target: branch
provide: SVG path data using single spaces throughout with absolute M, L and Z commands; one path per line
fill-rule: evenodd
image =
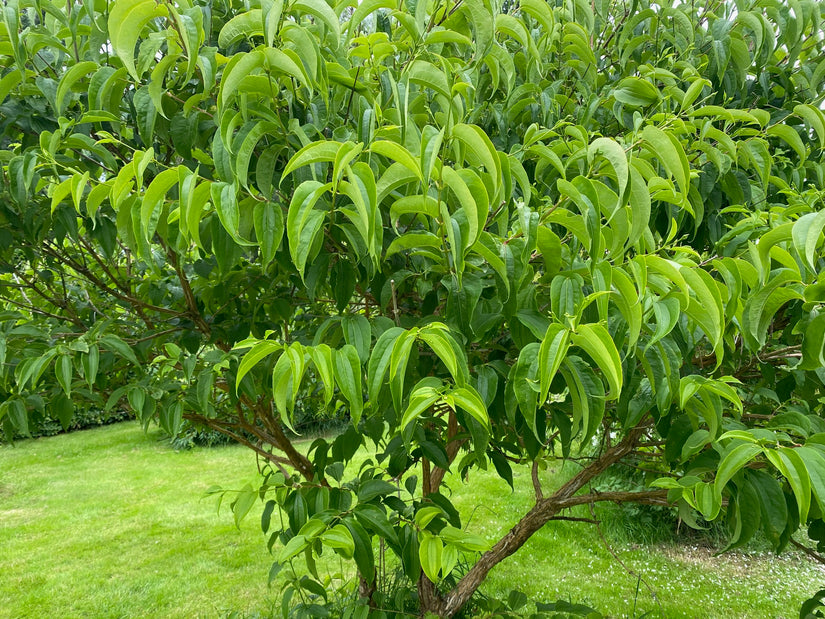
M 39 315 L 55 319 L 62 322 L 67 320 L 72 323 L 81 328 L 86 330 L 86 325 L 80 321 L 76 321 L 70 317 L 62 316 L 52 313 L 46 311 L 10 298 L 4 295 L 0 295 L 0 299 L 17 307 Z
M 448 418 L 447 441 L 446 451 L 448 462 L 451 466 L 458 454 L 462 445 L 466 442 L 466 439 L 456 439 L 458 432 L 458 423 L 454 412 L 450 411 Z M 430 486 L 433 491 L 439 488 L 447 471 L 439 467 L 433 467 L 430 482 Z
M 598 501 L 660 503 L 666 501 L 667 490 L 636 492 L 621 492 L 593 493 L 586 495 L 575 495 L 579 491 L 598 475 L 633 451 L 645 431 L 645 427 L 638 426 L 633 429 L 618 443 L 606 451 L 597 459 L 579 472 L 550 497 L 539 500 L 532 509 L 471 568 L 444 599 L 438 610 L 442 616 L 451 617 L 459 611 L 478 588 L 492 568 L 518 550 L 536 532 L 563 510 L 577 505 L 588 504 Z
M 292 476 L 283 468 L 283 464 L 291 464 L 288 460 L 276 455 L 257 444 L 249 440 L 241 434 L 230 429 L 234 424 L 226 423 L 197 414 L 187 414 L 182 415 L 185 419 L 199 423 L 208 427 L 230 438 L 234 441 L 249 448 L 266 460 L 274 464 L 284 475 L 287 479 Z
M 825 565 L 825 556 L 808 547 L 792 538 L 790 538 L 790 542 L 797 548 L 810 557 L 821 564 Z
M 166 251 L 166 253 L 169 261 L 175 271 L 182 288 L 185 300 L 190 316 L 195 324 L 205 337 L 210 338 L 211 334 L 211 327 L 205 320 L 201 314 L 189 281 L 180 264 L 176 253 L 164 243 L 160 242 Z M 218 347 L 224 348 L 222 345 Z
M 49 246 L 44 243 L 43 250 L 56 259 L 62 261 L 100 290 L 128 304 L 146 325 L 149 329 L 154 329 L 154 323 L 144 314 L 144 309 L 179 317 L 184 315 L 177 310 L 153 305 L 143 301 L 129 293 L 124 293 L 109 286 L 86 267 L 79 263 L 66 253 Z
M 538 460 L 534 460 L 532 464 L 531 473 L 532 480 L 535 496 L 537 502 L 543 499 L 543 492 L 539 475 L 539 469 Z

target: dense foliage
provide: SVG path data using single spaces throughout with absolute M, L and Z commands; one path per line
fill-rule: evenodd
M 331 551 L 355 562 L 362 598 L 376 603 L 376 539 L 416 584 L 420 611 L 451 617 L 462 609 L 491 568 L 570 507 L 604 501 L 675 504 L 683 520 L 727 518 L 735 547 L 760 530 L 778 551 L 802 525 L 825 546 L 825 247 L 825 153 L 823 4 L 811 0 L 707 2 L 660 6 L 646 1 L 523 0 L 501 4 L 484 0 L 263 0 L 208 2 L 5 0 L 0 23 L 0 298 L 0 419 L 7 433 L 26 432 L 31 415 L 45 411 L 68 426 L 77 408 L 129 406 L 146 425 L 154 418 L 173 435 L 185 419 L 231 436 L 257 452 L 271 466 L 263 488 L 242 491 L 231 504 L 239 519 L 260 496 L 279 567 L 303 556 L 310 572 L 292 588 L 324 597 L 314 557 Z M 532 472 L 536 503 L 506 536 L 492 544 L 463 528 L 445 485 L 445 473 L 490 467 L 512 485 L 517 466 Z M 295 418 L 322 412 L 352 420 L 346 432 L 300 453 L 288 437 Z M 590 485 L 605 469 L 626 464 L 644 469 L 653 488 L 597 492 Z M 550 460 L 573 458 L 581 466 L 561 488 L 542 488 L 541 471 Z M 345 465 L 361 447 L 373 454 L 367 465 L 345 473 Z

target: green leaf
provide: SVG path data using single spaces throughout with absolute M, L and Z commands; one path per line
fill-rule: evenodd
M 316 376 L 320 378 L 324 388 L 324 405 L 328 407 L 334 394 L 335 376 L 334 369 L 333 352 L 327 344 L 320 344 L 319 345 L 307 348 L 307 351 L 315 366 Z
M 412 329 L 398 335 L 394 342 L 389 364 L 390 372 L 390 388 L 394 407 L 396 411 L 400 411 L 406 370 L 412 346 L 418 335 L 418 329 Z
M 117 336 L 113 334 L 105 334 L 100 339 L 100 343 L 103 347 L 115 352 L 135 365 L 140 367 L 140 364 L 131 347 L 124 342 Z
M 90 389 L 93 389 L 94 384 L 98 373 L 99 363 L 99 347 L 95 344 L 90 344 L 88 352 L 81 354 L 81 364 L 83 368 L 84 376 Z M 0 358 L 0 364 L 4 361 Z
M 410 424 L 417 420 L 422 414 L 428 410 L 438 401 L 442 398 L 442 393 L 434 388 L 427 386 L 416 388 L 411 394 L 408 406 L 404 411 L 401 418 L 400 427 L 403 431 Z
M 440 213 L 438 201 L 431 196 L 417 195 L 413 195 L 405 196 L 396 200 L 393 204 L 390 211 L 390 215 L 393 220 L 397 220 L 402 215 L 412 213 L 426 215 L 434 219 L 439 217 Z
M 491 5 L 483 0 L 464 0 L 460 8 L 460 12 L 467 14 L 472 22 L 474 31 L 475 53 L 480 58 L 486 54 L 494 40 L 494 34 L 495 18 L 491 9 Z
M 418 177 L 423 182 L 424 179 L 419 162 L 405 147 L 395 142 L 387 140 L 377 140 L 371 144 L 369 150 L 399 163 Z M 369 3 L 363 2 L 356 10 L 356 14 L 360 8 Z M 377 2 L 386 3 L 388 0 L 377 0 Z
M 573 427 L 580 426 L 582 431 L 582 445 L 586 445 L 601 423 L 605 409 L 605 397 L 603 383 L 589 366 L 579 357 L 568 355 L 561 365 L 560 370 L 568 387 L 573 406 Z
M 610 392 L 607 397 L 611 399 L 617 399 L 621 393 L 623 377 L 621 359 L 612 338 L 607 330 L 601 324 L 585 324 L 579 326 L 576 332 L 571 335 L 571 343 L 585 351 L 596 363 L 604 374 L 608 381 Z
M 446 185 L 456 197 L 467 220 L 468 226 L 468 232 L 462 249 L 465 250 L 475 245 L 486 224 L 488 212 L 487 200 L 477 202 L 470 188 L 461 175 L 450 167 L 445 165 L 442 169 L 442 179 Z M 475 175 L 471 170 L 461 171 Z
M 364 529 L 352 516 L 343 519 L 343 523 L 349 531 L 352 537 L 354 545 L 354 550 L 353 555 L 360 575 L 369 583 L 373 582 L 375 578 L 374 556 L 372 546 L 371 539 Z
M 398 538 L 394 529 L 387 518 L 385 510 L 381 507 L 371 504 L 359 504 L 353 511 L 357 519 L 366 529 L 371 530 L 394 546 L 398 548 Z M 360 487 L 359 492 L 359 502 L 363 502 L 371 499 L 361 498 L 362 492 L 369 484 L 376 482 L 380 484 L 380 492 L 373 494 L 373 498 L 377 496 L 384 496 L 388 494 L 397 492 L 398 488 L 387 482 L 379 479 L 374 479 L 367 482 Z M 375 493 L 379 488 L 374 486 L 370 493 Z
M 92 72 L 97 70 L 99 66 L 96 62 L 88 61 L 84 61 L 76 64 L 68 69 L 62 76 L 58 85 L 55 97 L 56 109 L 56 115 L 61 116 L 65 110 L 66 99 L 71 90 L 80 79 Z M 0 97 L 1 102 L 3 97 Z
M 145 26 L 151 21 L 168 15 L 167 7 L 152 0 L 119 0 L 116 4 L 112 5 L 108 20 L 108 30 L 112 48 L 129 72 L 137 80 L 141 79 L 135 67 L 135 58 L 134 53 L 137 42 Z
M 547 329 L 541 344 L 539 355 L 539 369 L 541 381 L 540 386 L 540 401 L 545 402 L 548 396 L 551 383 L 567 354 L 570 344 L 570 330 L 557 323 L 551 323 Z
M 651 125 L 647 125 L 642 132 L 642 138 L 649 149 L 662 163 L 666 169 L 676 180 L 684 196 L 688 195 L 690 178 L 687 158 L 681 145 L 673 136 Z
M 57 380 L 67 397 L 70 397 L 71 392 L 72 374 L 72 360 L 70 355 L 64 353 L 59 356 L 55 364 L 55 373 Z
M 642 176 L 635 166 L 630 166 L 630 186 L 629 203 L 631 210 L 631 228 L 627 243 L 628 246 L 633 246 L 641 239 L 644 233 L 648 229 L 651 211 L 651 202 L 650 193 L 647 184 Z
M 748 348 L 755 352 L 765 345 L 768 329 L 774 316 L 784 304 L 794 299 L 801 299 L 802 295 L 793 285 L 798 279 L 798 275 L 786 269 L 777 272 L 764 286 L 749 297 L 745 304 L 742 315 L 743 337 Z
M 369 353 L 371 337 L 371 328 L 368 320 L 362 315 L 345 315 L 342 320 L 342 328 L 346 343 L 354 346 L 361 363 L 366 363 L 369 357 Z
M 286 543 L 277 556 L 277 563 L 282 564 L 287 562 L 305 550 L 309 545 L 309 541 L 302 535 L 295 535 Z
M 423 233 L 407 233 L 394 239 L 387 248 L 385 255 L 385 260 L 398 253 L 409 249 L 412 255 L 425 255 L 432 258 L 438 257 L 440 260 L 443 249 L 443 240 L 431 233 L 427 232 Z
M 802 216 L 793 224 L 792 231 L 793 244 L 797 252 L 802 259 L 806 267 L 813 273 L 818 272 L 815 262 L 815 255 L 816 249 L 820 242 L 825 224 L 825 211 L 821 211 L 817 213 L 808 213 Z M 760 253 L 762 248 L 760 243 Z
M 501 163 L 496 150 L 487 134 L 479 126 L 460 123 L 455 125 L 452 130 L 451 137 L 463 143 L 466 149 L 465 157 L 472 163 L 476 161 L 481 163 L 491 176 L 493 193 L 497 193 L 501 177 Z
M 18 71 L 11 71 L 0 79 L 0 104 L 2 104 L 13 89 L 17 87 L 21 83 L 22 79 L 21 73 Z
M 803 461 L 795 449 L 781 447 L 777 449 L 764 448 L 764 454 L 771 463 L 787 480 L 795 496 L 799 511 L 800 522 L 806 522 L 811 500 L 811 488 L 810 477 Z
M 145 192 L 141 206 L 141 225 L 145 238 L 150 242 L 158 225 L 161 213 L 163 201 L 169 190 L 179 182 L 180 174 L 178 168 L 170 168 L 158 174 L 154 178 Z
M 245 38 L 250 39 L 255 36 L 264 37 L 264 32 L 261 9 L 253 9 L 246 12 L 236 15 L 225 23 L 221 29 L 218 36 L 218 43 L 219 47 L 225 49 L 234 43 Z
M 455 389 L 449 393 L 456 405 L 468 413 L 489 433 L 491 430 L 489 417 L 486 406 L 481 397 L 475 389 L 468 385 L 468 386 Z
M 617 87 L 612 93 L 616 100 L 624 104 L 635 107 L 642 107 L 650 105 L 659 100 L 659 91 L 655 86 L 646 80 L 636 77 L 626 77 L 620 81 Z
M 433 582 L 438 582 L 442 563 L 443 542 L 440 538 L 426 531 L 420 532 L 419 558 L 421 567 L 428 579 Z
M 819 145 L 821 149 L 825 149 L 825 116 L 822 111 L 813 105 L 809 104 L 799 104 L 794 107 L 794 113 L 805 121 L 814 131 L 818 137 L 819 141 Z
M 587 150 L 588 164 L 591 165 L 597 156 L 601 156 L 609 162 L 613 169 L 616 176 L 619 191 L 618 192 L 619 198 L 623 195 L 628 182 L 629 174 L 629 168 L 626 153 L 620 144 L 611 138 L 602 137 L 596 139 L 589 145 Z
M 338 16 L 329 5 L 323 0 L 297 0 L 289 5 L 291 13 L 298 12 L 308 13 L 319 20 L 327 27 L 330 37 L 333 42 L 333 49 L 337 48 L 341 37 L 340 28 L 340 22 Z
M 211 192 L 212 200 L 221 223 L 228 234 L 234 239 L 238 238 L 240 218 L 240 211 L 237 199 L 237 190 L 234 184 L 222 182 L 216 182 L 211 185 Z
M 295 170 L 306 165 L 323 162 L 331 162 L 335 161 L 338 152 L 343 145 L 339 142 L 329 141 L 321 141 L 309 144 L 300 149 L 290 160 L 285 167 L 282 173 L 282 179 Z
M 246 374 L 263 359 L 276 352 L 283 350 L 283 345 L 277 342 L 265 340 L 256 343 L 243 357 L 239 365 L 235 383 L 236 390 L 236 395 L 241 383 Z
M 316 236 L 320 233 L 325 217 L 325 211 L 314 208 L 319 199 L 331 188 L 331 184 L 322 184 L 317 181 L 305 181 L 295 190 L 289 207 L 287 219 L 287 232 L 289 248 L 292 261 L 303 279 L 304 273 L 310 250 L 314 243 Z
M 467 379 L 468 373 L 464 356 L 456 352 L 459 348 L 446 326 L 440 323 L 432 323 L 420 329 L 419 338 L 427 344 L 444 364 L 458 386 L 464 385 Z
M 253 218 L 255 234 L 261 253 L 261 260 L 264 267 L 270 264 L 274 258 L 283 236 L 285 225 L 281 205 L 272 201 L 256 202 L 253 213 Z
M 342 524 L 338 524 L 321 534 L 320 538 L 324 546 L 329 547 L 346 559 L 352 559 L 355 548 L 355 544 L 352 535 L 347 527 Z
M 802 346 L 802 361 L 798 367 L 804 370 L 818 370 L 825 367 L 825 313 L 820 313 L 811 319 L 805 330 Z
M 395 343 L 399 336 L 406 332 L 398 327 L 391 327 L 381 334 L 372 350 L 368 365 L 367 376 L 367 382 L 368 396 L 371 403 L 375 406 L 389 368 L 391 358 L 394 348 Z
M 249 190 L 248 177 L 248 170 L 255 148 L 262 137 L 268 134 L 274 135 L 278 134 L 279 128 L 277 124 L 272 122 L 257 122 L 244 136 L 239 146 L 235 141 L 232 148 L 236 151 L 235 158 L 235 173 L 237 180 L 244 189 Z
M 822 513 L 825 513 L 825 455 L 820 451 L 811 447 L 803 446 L 795 449 L 795 453 L 797 454 L 804 465 L 809 477 L 812 491 Z
M 695 303 L 692 298 L 686 312 L 701 326 L 714 348 L 717 358 L 717 366 L 721 364 L 723 351 L 722 340 L 724 321 L 724 310 L 718 285 L 706 271 L 701 268 L 692 268 L 685 266 L 680 269 L 681 274 L 696 298 Z
M 353 425 L 358 426 L 363 410 L 362 379 L 361 363 L 357 352 L 354 346 L 348 344 L 334 352 L 333 363 L 336 381 L 342 394 L 350 404 L 350 409 Z
M 249 512 L 254 504 L 257 497 L 257 493 L 250 484 L 246 484 L 239 493 L 236 499 L 232 504 L 232 508 L 235 524 L 237 528 L 240 528 L 240 524 L 243 519 Z
M 799 134 L 794 128 L 783 124 L 775 124 L 766 129 L 767 136 L 777 137 L 781 139 L 791 147 L 799 157 L 801 163 L 804 163 L 807 157 L 807 153 L 805 147 Z
M 409 80 L 429 88 L 449 100 L 450 98 L 450 88 L 445 73 L 440 69 L 431 63 L 424 60 L 416 60 L 410 64 L 407 74 Z
M 745 443 L 737 446 L 727 453 L 721 461 L 717 470 L 714 485 L 716 492 L 721 502 L 722 491 L 732 477 L 758 454 L 763 450 L 760 446 L 752 443 Z
M 441 529 L 438 536 L 447 544 L 453 545 L 461 550 L 469 552 L 484 552 L 490 549 L 490 544 L 484 538 L 449 525 Z

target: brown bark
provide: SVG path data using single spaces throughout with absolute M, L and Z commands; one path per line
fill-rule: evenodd
M 291 441 L 284 433 L 281 426 L 280 420 L 276 419 L 272 413 L 272 406 L 270 401 L 254 400 L 241 394 L 240 400 L 243 404 L 265 428 L 266 434 L 260 437 L 263 441 L 272 445 L 284 453 L 289 464 L 307 481 L 312 481 L 314 477 L 314 467 L 308 458 L 296 450 Z M 245 430 L 253 434 L 257 432 L 255 426 L 246 422 L 241 414 L 238 414 L 239 425 L 243 425 Z M 228 383 L 223 380 L 218 380 L 215 386 L 223 391 L 228 392 L 230 388 Z M 275 461 L 271 458 L 267 457 L 271 461 Z M 256 452 L 261 453 L 256 448 Z
M 417 585 L 419 601 L 422 616 L 428 613 L 433 613 L 439 616 L 446 616 L 445 601 L 439 593 L 434 583 L 428 579 L 422 570 Z
M 450 410 L 448 419 L 447 440 L 447 444 L 446 448 L 448 461 L 451 465 L 456 457 L 462 445 L 465 441 L 456 439 L 459 429 L 457 419 L 454 412 Z M 431 474 L 430 486 L 433 491 L 437 491 L 440 486 L 447 471 L 439 467 L 433 467 Z
M 824 565 L 825 565 L 825 556 L 819 553 L 805 545 L 792 538 L 790 540 L 791 544 L 810 557 L 814 560 Z
M 638 427 L 630 431 L 623 440 L 606 451 L 596 460 L 572 478 L 550 497 L 539 499 L 531 510 L 500 540 L 487 552 L 478 561 L 446 596 L 437 598 L 427 606 L 422 598 L 422 613 L 433 612 L 442 617 L 452 617 L 462 608 L 481 584 L 493 567 L 522 547 L 530 537 L 563 510 L 578 505 L 602 501 L 665 502 L 667 491 L 593 493 L 586 495 L 575 495 L 594 478 L 633 450 L 644 432 L 644 428 Z

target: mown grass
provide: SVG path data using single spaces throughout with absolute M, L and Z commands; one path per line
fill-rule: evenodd
M 213 499 L 202 498 L 212 484 L 234 489 L 257 480 L 255 456 L 241 446 L 176 452 L 155 433 L 144 434 L 136 423 L 124 424 L 0 447 L 0 617 L 218 617 L 231 610 L 268 615 L 278 602 L 279 582 L 270 589 L 265 584 L 271 561 L 258 525 L 259 505 L 237 530 L 227 509 L 217 515 Z M 542 602 L 563 598 L 586 603 L 614 617 L 639 617 L 645 612 L 667 617 L 794 617 L 802 600 L 822 585 L 825 572 L 796 553 L 776 558 L 758 550 L 715 557 L 707 547 L 669 544 L 644 545 L 608 529 L 612 553 L 606 547 L 594 526 L 582 523 L 560 522 L 548 524 L 524 549 L 492 571 L 483 592 L 502 598 L 515 588 Z M 504 533 L 529 506 L 532 492 L 528 472 L 516 472 L 516 493 L 492 474 L 474 473 L 469 485 L 453 481 L 454 497 L 470 529 L 494 539 Z M 566 471 L 550 470 L 544 476 L 549 487 L 568 475 Z M 600 512 L 610 518 L 612 529 L 622 525 L 614 512 Z

